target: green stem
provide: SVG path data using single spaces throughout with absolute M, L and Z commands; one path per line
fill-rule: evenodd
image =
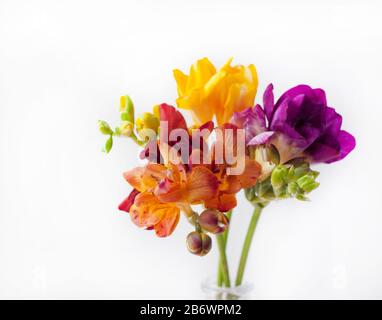
M 216 237 L 220 255 L 220 259 L 221 271 L 224 285 L 227 287 L 230 287 L 230 281 L 228 265 L 225 249 L 224 240 L 224 238 L 222 234 L 218 234 Z
M 222 287 L 223 281 L 222 266 L 221 268 L 220 256 L 219 258 L 218 268 L 217 281 L 217 285 L 218 287 Z M 230 227 L 230 223 L 227 228 L 224 232 L 223 235 L 224 245 L 224 249 L 226 252 L 227 240 Z M 231 219 L 232 214 L 232 210 L 229 210 L 226 215 L 229 220 Z
M 243 247 L 242 251 L 236 279 L 235 284 L 237 286 L 241 285 L 243 278 L 244 273 L 249 252 L 253 236 L 262 210 L 262 206 L 255 206 L 251 220 L 248 228 Z
M 142 141 L 138 139 L 134 132 L 132 132 L 131 136 L 130 136 L 135 143 L 140 146 L 143 146 L 145 143 L 145 141 Z

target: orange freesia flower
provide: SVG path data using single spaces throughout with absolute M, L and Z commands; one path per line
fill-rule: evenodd
M 127 199 L 119 206 L 120 210 L 129 212 L 134 223 L 139 226 L 154 230 L 159 237 L 165 237 L 171 234 L 179 221 L 181 210 L 188 216 L 193 216 L 191 205 L 202 204 L 207 208 L 214 209 L 225 212 L 231 210 L 237 205 L 236 194 L 240 190 L 254 185 L 261 171 L 260 164 L 248 158 L 245 170 L 242 175 L 234 176 L 227 175 L 225 165 L 214 166 L 214 171 L 202 165 L 193 166 L 187 171 L 185 165 L 167 165 L 150 163 L 144 167 L 138 167 L 125 173 L 124 178 L 134 189 Z
M 168 137 L 173 130 L 180 129 L 185 130 L 187 141 L 192 140 L 193 131 L 187 128 L 184 118 L 174 107 L 162 104 L 159 108 L 161 124 L 165 122 L 169 125 L 166 131 L 161 126 L 159 140 L 154 140 L 148 143 L 154 145 L 155 155 L 147 154 L 148 148 L 143 151 L 142 156 L 150 161 L 144 167 L 138 167 L 125 173 L 124 178 L 134 189 L 126 199 L 120 204 L 119 209 L 130 213 L 133 222 L 139 226 L 154 230 L 159 237 L 165 237 L 171 234 L 178 223 L 181 210 L 189 217 L 196 215 L 191 208 L 192 205 L 202 204 L 207 208 L 219 210 L 224 212 L 230 210 L 236 206 L 236 193 L 242 189 L 249 187 L 255 184 L 262 168 L 257 162 L 248 158 L 245 159 L 245 171 L 240 175 L 228 175 L 227 170 L 230 165 L 226 163 L 217 164 L 214 158 L 211 163 L 204 164 L 188 162 L 195 153 L 202 156 L 204 152 L 210 152 L 206 141 L 202 140 L 197 149 L 187 146 L 185 155 L 181 155 L 175 147 L 175 142 L 168 141 Z M 223 142 L 224 147 L 234 150 L 235 138 Z M 200 127 L 211 132 L 214 126 L 210 121 Z M 237 129 L 236 126 L 226 124 L 222 129 Z
M 241 111 L 248 107 L 253 106 L 258 84 L 258 79 L 256 69 L 254 65 L 244 66 L 243 65 L 231 66 L 232 58 L 227 61 L 220 70 L 216 71 L 215 67 L 207 58 L 203 58 L 191 66 L 189 76 L 178 69 L 174 70 L 174 75 L 177 85 L 179 97 L 176 102 L 179 108 L 191 110 L 194 121 L 199 125 L 211 120 L 215 115 L 218 125 L 228 123 L 234 112 Z
M 236 166 L 237 163 L 229 164 L 225 161 L 221 164 L 216 163 L 214 148 L 216 147 L 216 142 L 212 147 L 211 155 L 212 157 L 211 171 L 213 171 L 219 182 L 219 188 L 216 196 L 204 202 L 205 207 L 211 209 L 216 209 L 223 212 L 226 212 L 233 209 L 237 204 L 236 195 L 241 189 L 248 188 L 256 184 L 262 172 L 262 167 L 257 161 L 252 159 L 248 156 L 244 155 L 244 171 L 239 175 L 229 175 L 227 169 L 230 167 Z M 225 156 L 231 154 L 231 156 L 237 156 L 236 151 L 237 151 L 236 144 L 236 130 L 238 129 L 235 125 L 229 124 L 225 124 L 219 128 L 223 133 L 220 139 L 223 139 L 222 143 L 225 149 L 224 152 Z M 234 133 L 234 137 L 228 140 L 224 133 L 225 129 L 231 129 Z M 194 150 L 194 153 L 199 153 L 199 150 Z
M 216 196 L 218 188 L 218 180 L 214 174 L 208 169 L 202 166 L 193 168 L 187 172 L 184 165 L 176 165 L 149 164 L 144 167 L 139 167 L 125 173 L 124 176 L 128 183 L 136 190 L 133 199 L 126 200 L 121 204 L 120 209 L 129 212 L 135 224 L 139 226 L 154 230 L 159 237 L 165 237 L 171 234 L 178 223 L 181 209 L 189 216 L 194 213 L 189 205 L 200 204 Z
M 257 180 L 261 173 L 261 166 L 257 162 L 246 157 L 246 163 L 244 172 L 240 175 L 227 175 L 226 169 L 225 165 L 218 166 L 215 170 L 215 175 L 218 179 L 219 183 L 219 188 L 216 196 L 204 202 L 205 207 L 211 209 L 216 209 L 222 212 L 226 212 L 233 209 L 237 206 L 236 194 L 242 189 L 250 187 L 256 184 Z

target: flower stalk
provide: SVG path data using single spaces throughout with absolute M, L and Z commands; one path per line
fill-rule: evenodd
M 236 280 L 235 282 L 235 286 L 240 286 L 242 283 L 243 278 L 246 265 L 249 252 L 252 241 L 257 224 L 261 214 L 262 210 L 263 207 L 259 205 L 256 205 L 252 215 L 251 219 L 245 239 L 241 255 L 239 266 L 237 272 Z
M 218 234 L 216 237 L 220 256 L 219 264 L 219 266 L 220 264 L 219 273 L 221 273 L 222 278 L 222 282 L 224 286 L 229 288 L 231 285 L 230 280 L 228 263 L 226 254 L 224 237 L 223 234 Z
M 221 259 L 219 256 L 218 270 L 217 281 L 217 285 L 218 287 L 222 287 L 223 281 L 223 272 L 221 264 Z M 229 224 L 226 230 L 225 230 L 223 234 L 224 246 L 224 251 L 226 251 L 227 242 L 229 230 L 230 229 L 229 226 L 230 226 Z M 232 210 L 230 210 L 226 215 L 229 221 L 231 218 L 232 214 Z

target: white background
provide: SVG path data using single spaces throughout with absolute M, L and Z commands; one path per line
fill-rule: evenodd
M 122 172 L 137 165 L 138 148 L 127 140 L 117 141 L 110 155 L 99 152 L 106 138 L 97 132 L 97 119 L 103 119 L 117 125 L 119 95 L 131 94 L 139 113 L 160 102 L 174 103 L 177 92 L 171 69 L 178 68 L 187 71 L 190 63 L 207 55 L 218 67 L 233 55 L 236 63 L 256 65 L 259 73 L 259 101 L 266 85 L 273 81 L 276 97 L 289 87 L 302 83 L 326 89 L 329 103 L 345 117 L 343 127 L 354 134 L 358 143 L 355 151 L 339 163 L 319 166 L 321 187 L 311 195 L 312 202 L 304 203 L 290 200 L 273 204 L 266 209 L 258 225 L 246 275 L 256 285 L 252 298 L 382 298 L 382 210 L 381 137 L 382 7 L 378 1 L 204 1 L 0 1 L 0 298 L 117 298 L 204 298 L 199 286 L 202 279 L 215 272 L 217 255 L 216 248 L 206 257 L 200 258 L 187 253 L 184 241 L 190 227 L 184 219 L 171 237 L 159 240 L 152 232 L 139 229 L 131 223 L 129 216 L 118 211 L 116 206 L 131 190 L 121 176 Z M 242 196 L 232 222 L 232 238 L 228 248 L 233 269 L 237 264 L 239 250 L 252 209 Z

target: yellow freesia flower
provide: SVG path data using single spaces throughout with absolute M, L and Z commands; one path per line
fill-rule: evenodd
M 196 124 L 200 125 L 212 120 L 215 115 L 217 124 L 221 125 L 229 121 L 235 111 L 241 111 L 246 108 L 254 105 L 254 99 L 256 95 L 258 83 L 258 79 L 256 69 L 254 65 L 245 66 L 241 65 L 231 66 L 232 57 L 217 72 L 215 67 L 207 58 L 203 58 L 191 66 L 189 76 L 178 69 L 174 70 L 174 76 L 177 83 L 178 95 L 177 104 L 179 108 L 191 110 L 193 118 Z
M 160 122 L 159 118 L 155 114 L 155 107 L 154 109 L 154 113 L 146 112 L 142 115 L 136 119 L 136 130 L 143 140 L 145 136 L 146 135 L 141 136 L 140 134 L 142 130 L 150 129 L 151 130 L 155 131 L 155 133 L 158 133 L 159 125 L 160 127 Z

